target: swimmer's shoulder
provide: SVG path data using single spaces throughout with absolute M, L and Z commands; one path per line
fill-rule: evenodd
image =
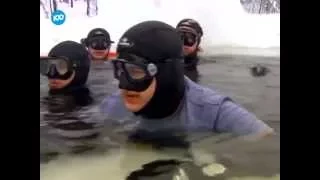
M 233 133 L 238 135 L 261 134 L 269 134 L 273 132 L 272 128 L 271 128 L 265 123 L 240 105 L 236 103 L 229 97 L 219 93 L 213 89 L 207 88 L 192 82 L 186 84 L 189 86 L 187 90 L 187 102 L 190 110 L 197 119 L 198 123 L 200 123 L 206 126 L 211 127 L 213 131 L 220 132 L 226 132 Z
M 193 82 L 190 81 L 192 80 L 187 80 L 186 97 L 186 104 L 188 111 L 189 120 L 195 121 L 194 122 L 195 126 L 199 126 L 203 128 L 208 129 L 214 130 L 215 122 L 217 121 L 220 109 L 225 101 L 229 100 L 229 97 L 223 95 L 214 90 L 197 84 Z
M 116 91 L 116 92 L 106 97 L 102 102 L 100 106 L 100 110 L 102 113 L 111 117 L 120 117 L 125 116 L 129 114 L 128 110 L 126 109 L 121 98 L 121 96 L 120 91 Z
M 203 86 L 200 85 L 194 82 L 187 78 L 185 78 L 186 84 L 186 98 L 188 102 L 194 106 L 202 107 L 202 108 L 214 106 L 218 106 L 222 104 L 225 101 L 230 99 L 229 97 L 224 95 L 220 93 L 214 89 Z

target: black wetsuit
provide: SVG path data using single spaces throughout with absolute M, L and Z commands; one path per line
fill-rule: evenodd
M 46 126 L 40 129 L 40 133 L 46 134 L 46 138 L 50 137 L 44 146 L 47 146 L 45 152 L 39 153 L 41 158 L 41 153 L 46 154 L 56 154 L 82 151 L 93 148 L 87 141 L 96 137 L 99 133 L 96 128 L 96 122 L 92 122 L 93 113 L 90 106 L 93 102 L 90 91 L 86 86 L 86 82 L 88 77 L 90 66 L 90 60 L 84 47 L 79 44 L 82 48 L 68 49 L 69 46 L 74 47 L 75 45 L 68 43 L 60 48 L 53 48 L 49 54 L 49 56 L 63 56 L 67 57 L 73 61 L 79 61 L 76 63 L 81 65 L 74 69 L 75 73 L 74 79 L 72 81 L 67 87 L 57 90 L 49 90 L 47 97 L 42 98 L 40 106 L 41 111 L 40 112 L 40 117 Z
M 197 67 L 197 66 L 199 62 L 199 56 L 198 58 L 197 54 L 192 54 L 194 55 L 191 55 L 184 57 L 184 74 L 193 81 L 196 82 L 200 81 L 199 80 L 199 73 Z

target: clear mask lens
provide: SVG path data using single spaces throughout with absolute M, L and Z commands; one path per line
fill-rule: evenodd
M 44 60 L 40 60 L 40 73 L 45 75 L 50 73 L 54 73 L 55 70 L 59 75 L 63 75 L 67 73 L 68 71 L 68 64 L 66 60 L 62 59 L 42 59 Z
M 93 49 L 102 50 L 108 49 L 110 47 L 110 43 L 109 43 L 104 39 L 106 38 L 96 38 L 98 39 L 93 39 L 89 42 L 89 46 Z
M 181 32 L 181 39 L 183 40 L 184 46 L 193 46 L 197 41 L 197 36 L 194 34 L 190 32 Z
M 152 64 L 144 65 L 146 64 L 138 64 L 126 61 L 127 60 L 113 60 L 115 78 L 119 79 L 122 74 L 126 75 L 127 77 L 128 78 L 134 81 L 135 80 L 139 80 L 137 81 L 144 80 L 153 76 L 157 73 L 157 69 L 156 65 Z
M 135 80 L 141 80 L 147 77 L 147 75 L 146 71 L 142 68 L 138 66 L 133 64 L 125 63 L 125 68 L 131 78 Z

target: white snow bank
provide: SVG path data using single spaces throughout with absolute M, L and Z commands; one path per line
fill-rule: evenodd
M 76 1 L 73 9 L 64 4 L 59 4 L 61 9 L 66 13 L 67 18 L 65 24 L 58 26 L 53 25 L 49 19 L 45 19 L 40 7 L 40 54 L 45 54 L 57 43 L 66 40 L 73 40 L 79 42 L 81 38 L 86 36 L 89 31 L 93 28 L 102 27 L 108 30 L 111 35 L 112 40 L 117 41 L 124 32 L 133 25 L 142 21 L 149 20 L 160 20 L 174 26 L 183 18 L 193 18 L 199 21 L 204 30 L 204 36 L 201 44 L 205 54 L 216 54 L 218 50 L 226 51 L 224 47 L 228 49 L 237 47 L 246 48 L 274 48 L 279 49 L 280 45 L 280 14 L 266 15 L 255 15 L 246 13 L 242 7 L 239 0 L 177 0 L 173 1 L 169 0 L 104 0 L 98 1 L 99 12 L 97 17 L 85 17 L 86 5 L 82 0 Z M 116 42 L 112 48 L 115 49 Z

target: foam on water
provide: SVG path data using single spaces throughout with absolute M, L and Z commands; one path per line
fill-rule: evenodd
M 80 41 L 80 38 L 85 37 L 91 28 L 100 27 L 106 28 L 110 33 L 113 40 L 117 41 L 124 32 L 131 26 L 142 21 L 149 20 L 161 20 L 173 26 L 180 20 L 184 18 L 193 18 L 199 21 L 203 27 L 204 31 L 202 46 L 206 54 L 225 52 L 225 48 L 212 50 L 215 47 L 224 47 L 267 48 L 280 46 L 280 14 L 264 15 L 255 15 L 246 13 L 240 3 L 240 0 L 177 0 L 173 1 L 169 0 L 137 0 L 133 1 L 127 0 L 104 0 L 98 2 L 99 11 L 98 16 L 88 18 L 85 14 L 86 4 L 82 1 L 76 1 L 73 9 L 64 4 L 59 4 L 59 8 L 65 12 L 67 17 L 65 24 L 58 26 L 53 25 L 47 18 L 46 20 L 40 7 L 40 54 L 46 54 L 53 45 L 64 40 L 69 40 Z M 111 48 L 114 50 L 116 44 Z
M 47 164 L 40 166 L 40 179 L 45 180 L 103 180 L 107 179 L 118 180 L 125 180 L 130 173 L 131 172 L 141 168 L 143 164 L 156 160 L 177 158 L 178 159 L 189 160 L 178 155 L 168 154 L 150 150 L 151 149 L 142 149 L 130 148 L 128 149 L 124 149 L 94 156 L 62 157 L 58 159 L 51 161 Z M 202 167 L 202 172 L 208 176 L 215 176 L 219 174 L 223 174 L 226 169 L 222 164 L 212 162 L 208 165 Z M 232 177 L 226 178 L 232 180 L 280 180 L 280 174 L 265 177 L 261 176 L 252 176 Z
M 178 157 L 179 156 L 170 155 L 142 148 L 127 148 L 129 149 L 124 149 L 94 156 L 68 157 L 60 157 L 59 159 L 51 161 L 47 164 L 41 166 L 40 179 L 45 180 L 103 180 L 107 179 L 118 180 L 124 180 L 129 173 L 133 171 L 141 168 L 141 165 L 155 160 L 162 159 L 169 159 Z

